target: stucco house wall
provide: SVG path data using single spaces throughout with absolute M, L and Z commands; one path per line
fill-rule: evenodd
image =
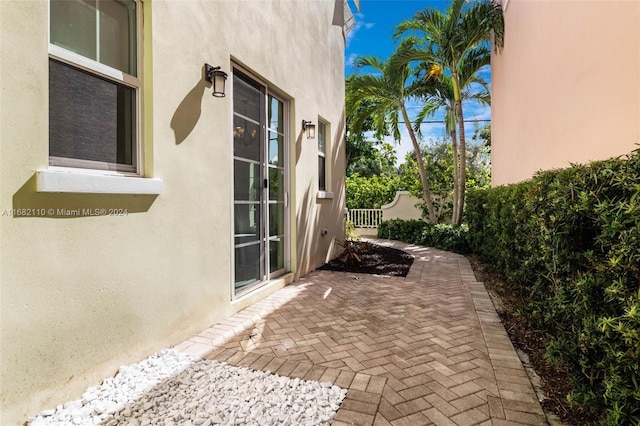
M 503 51 L 492 58 L 492 171 L 493 186 L 526 180 L 538 171 L 622 155 L 636 149 L 640 143 L 640 2 L 623 0 L 569 1 L 502 0 L 505 22 L 505 43 Z
M 114 374 L 120 365 L 136 362 L 154 352 L 173 345 L 262 298 L 324 263 L 333 253 L 336 238 L 344 239 L 344 28 L 334 24 L 337 2 L 330 0 L 305 1 L 275 0 L 265 1 L 143 0 L 142 126 L 144 178 L 158 194 L 131 193 L 55 192 L 56 183 L 45 172 L 49 170 L 49 103 L 48 0 L 3 0 L 0 5 L 0 263 L 1 295 L 0 379 L 2 390 L 2 424 L 21 424 L 27 416 L 79 396 L 87 388 Z M 287 273 L 242 296 L 233 296 L 233 67 L 251 74 L 289 104 L 286 123 L 290 185 L 288 192 L 291 254 Z M 318 140 L 306 138 L 300 125 L 303 119 L 317 124 L 319 117 L 328 125 L 327 191 L 318 193 Z M 203 63 L 219 66 L 229 74 L 225 98 L 213 98 L 211 85 L 203 80 Z M 49 211 L 104 208 L 127 215 L 50 215 Z M 92 180 L 71 170 L 76 183 Z M 54 192 L 41 192 L 46 185 L 52 185 Z M 140 177 L 113 177 L 109 179 L 144 179 Z

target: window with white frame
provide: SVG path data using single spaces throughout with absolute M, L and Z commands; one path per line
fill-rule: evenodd
M 141 173 L 140 166 L 139 106 L 140 102 L 140 44 L 142 0 L 50 0 L 49 65 L 49 164 L 55 166 L 75 167 L 135 173 Z
M 318 191 L 326 191 L 327 183 L 326 163 L 327 133 L 327 126 L 323 121 L 318 120 L 318 186 Z

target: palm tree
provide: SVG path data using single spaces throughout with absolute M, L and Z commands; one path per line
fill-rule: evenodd
M 400 123 L 404 122 L 412 142 L 417 161 L 423 192 L 423 199 L 426 204 L 430 223 L 437 223 L 437 217 L 433 204 L 429 182 L 422 159 L 420 147 L 405 106 L 406 101 L 416 95 L 412 90 L 417 90 L 417 86 L 408 83 L 411 73 L 408 65 L 398 67 L 393 73 L 389 66 L 391 60 L 383 62 L 374 57 L 367 56 L 356 59 L 355 64 L 357 70 L 365 67 L 372 68 L 375 74 L 352 75 L 348 78 L 346 84 L 346 107 L 350 121 L 350 128 L 356 132 L 361 131 L 365 122 L 370 119 L 374 130 L 378 136 L 391 134 L 396 141 L 400 140 Z
M 400 49 L 395 56 L 397 61 L 392 67 L 392 71 L 402 68 L 412 61 L 424 62 L 428 79 L 439 79 L 446 75 L 450 77 L 453 94 L 453 109 L 458 127 L 459 146 L 456 150 L 458 157 L 457 163 L 455 204 L 453 223 L 461 223 L 462 217 L 466 180 L 466 144 L 463 109 L 463 69 L 479 69 L 478 64 L 485 64 L 489 62 L 490 54 L 489 45 L 492 35 L 496 52 L 500 51 L 504 43 L 504 23 L 501 6 L 492 0 L 454 0 L 445 14 L 435 9 L 429 9 L 416 13 L 413 18 L 398 25 L 396 36 L 411 34 L 403 42 Z M 412 36 L 419 33 L 420 37 Z
M 416 68 L 415 73 L 418 78 L 415 83 L 419 87 L 413 91 L 420 94 L 425 102 L 414 122 L 414 128 L 420 137 L 420 127 L 424 119 L 433 115 L 438 111 L 444 110 L 445 129 L 451 140 L 453 159 L 453 196 L 452 223 L 456 223 L 458 208 L 460 188 L 460 157 L 458 153 L 458 144 L 456 126 L 457 122 L 455 111 L 456 106 L 454 92 L 453 79 L 448 75 L 443 75 L 433 79 L 434 67 L 423 62 Z M 460 72 L 460 84 L 462 88 L 461 101 L 473 100 L 481 104 L 490 105 L 490 95 L 487 83 L 476 75 L 478 69 L 484 64 L 466 62 Z

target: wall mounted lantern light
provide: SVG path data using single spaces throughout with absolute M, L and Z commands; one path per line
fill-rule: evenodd
M 310 139 L 314 139 L 315 137 L 316 125 L 309 121 L 302 120 L 302 129 L 307 132 L 307 138 Z
M 225 97 L 225 86 L 227 78 L 227 73 L 221 70 L 221 66 L 214 67 L 210 65 L 205 63 L 205 80 L 213 84 L 213 91 L 212 95 L 215 97 Z

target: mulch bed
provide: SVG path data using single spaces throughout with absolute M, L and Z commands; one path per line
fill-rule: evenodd
M 359 241 L 349 241 L 345 243 L 350 246 L 340 256 L 319 268 L 321 270 L 382 275 L 401 277 L 406 277 L 414 260 L 413 256 L 401 250 Z

